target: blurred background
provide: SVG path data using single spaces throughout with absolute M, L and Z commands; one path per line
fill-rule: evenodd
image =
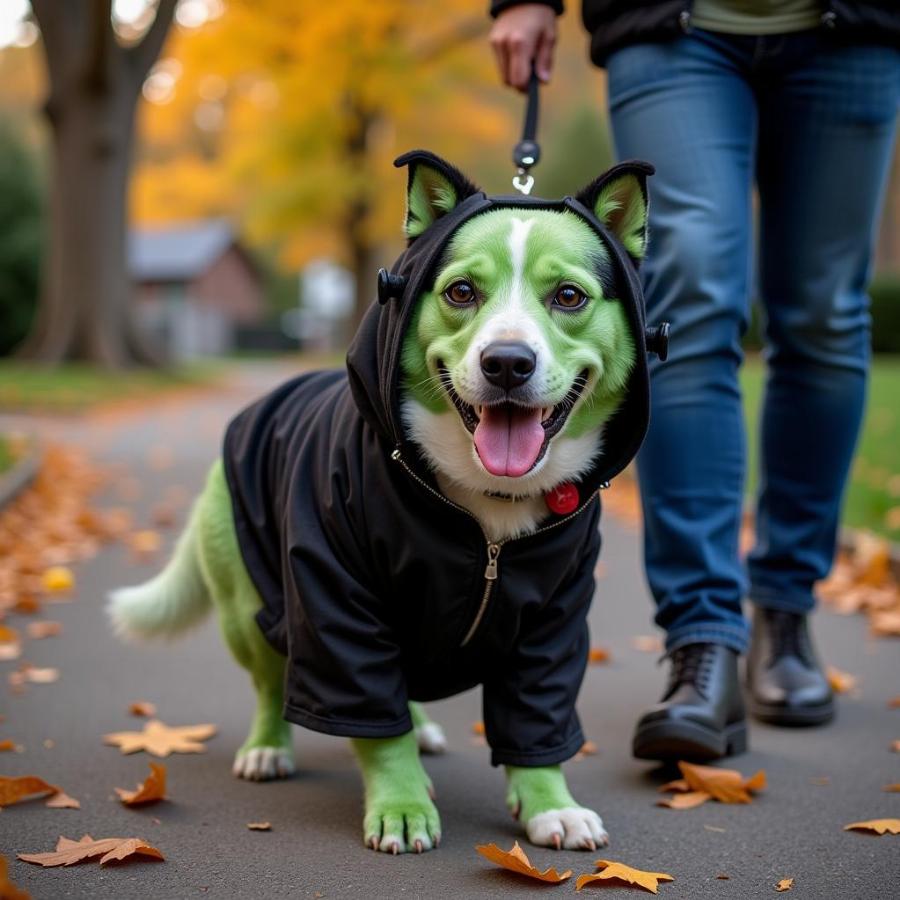
M 486 0 L 369 0 L 96 0 L 3 0 L 0 4 L 0 409 L 30 412 L 78 412 L 104 401 L 215 379 L 241 359 L 300 354 L 291 364 L 336 363 L 373 291 L 375 272 L 398 253 L 406 178 L 390 165 L 398 154 L 418 146 L 448 158 L 489 192 L 510 190 L 511 149 L 521 130 L 522 99 L 499 85 L 489 47 Z M 900 420 L 900 272 L 900 162 L 895 161 L 879 239 L 873 299 L 875 365 L 869 414 L 847 506 L 847 523 L 900 539 Z M 558 196 L 574 191 L 611 164 L 603 75 L 587 62 L 587 41 L 576 14 L 564 17 L 556 77 L 545 91 L 540 136 L 545 156 L 536 171 L 536 194 Z M 764 378 L 755 328 L 750 329 L 744 382 L 748 419 L 755 421 Z M 0 468 L 14 454 L 0 437 Z

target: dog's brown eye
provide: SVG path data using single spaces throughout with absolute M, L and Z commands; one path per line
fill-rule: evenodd
M 560 287 L 554 296 L 552 303 L 557 307 L 568 310 L 574 310 L 579 309 L 585 305 L 587 301 L 587 297 L 583 292 L 571 285 L 565 285 Z
M 458 281 L 450 286 L 443 294 L 449 302 L 458 306 L 465 306 L 471 304 L 475 299 L 475 291 L 472 285 L 465 281 Z

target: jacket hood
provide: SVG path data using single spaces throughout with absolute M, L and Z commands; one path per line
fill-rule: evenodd
M 404 433 L 400 412 L 401 350 L 417 299 L 430 287 L 443 251 L 456 231 L 473 217 L 498 209 L 535 209 L 574 213 L 592 229 L 607 248 L 614 272 L 616 297 L 622 304 L 630 325 L 637 353 L 624 402 L 605 425 L 603 450 L 592 470 L 578 482 L 590 493 L 622 471 L 637 453 L 647 430 L 649 419 L 648 346 L 654 339 L 646 334 L 644 301 L 636 265 L 618 239 L 598 219 L 582 200 L 569 196 L 557 201 L 527 196 L 489 196 L 465 182 L 469 195 L 414 238 L 389 271 L 379 273 L 378 297 L 367 309 L 347 354 L 347 367 L 353 398 L 362 416 L 385 440 L 411 458 L 419 453 Z M 423 151 L 414 151 L 399 158 L 394 165 L 413 165 L 418 158 L 438 159 Z M 646 176 L 654 169 L 644 163 L 621 164 L 640 167 Z

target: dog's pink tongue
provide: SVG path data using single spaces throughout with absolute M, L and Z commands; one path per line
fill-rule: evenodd
M 534 466 L 542 447 L 545 433 L 541 423 L 541 408 L 527 409 L 510 405 L 482 407 L 481 417 L 474 433 L 474 443 L 478 454 L 487 471 L 495 475 L 517 477 L 524 475 Z

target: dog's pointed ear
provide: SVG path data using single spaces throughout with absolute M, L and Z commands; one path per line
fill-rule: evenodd
M 634 160 L 616 165 L 577 194 L 576 199 L 593 212 L 597 219 L 617 237 L 636 264 L 643 258 L 646 250 L 648 213 L 649 208 L 646 178 L 654 173 L 654 167 L 648 163 Z
M 411 240 L 417 237 L 435 221 L 448 213 L 469 196 L 479 193 L 479 189 L 457 169 L 439 157 L 427 151 L 413 150 L 399 157 L 393 164 L 397 167 L 408 166 L 407 208 L 404 229 L 407 237 Z

